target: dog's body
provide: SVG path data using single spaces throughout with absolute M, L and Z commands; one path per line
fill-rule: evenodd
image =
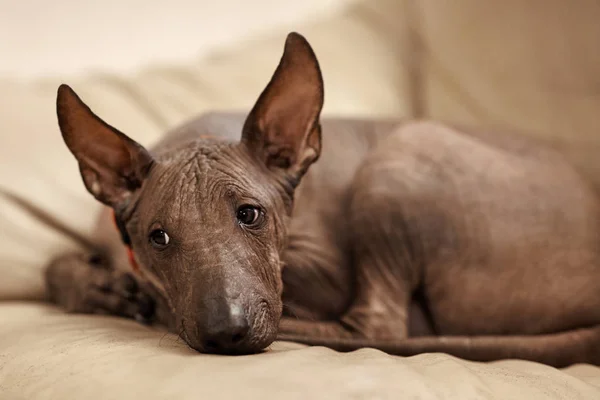
M 135 208 L 104 188 L 97 163 L 72 138 L 82 113 L 62 116 L 59 93 L 59 117 L 65 140 L 80 162 L 83 177 L 91 193 L 117 211 L 123 234 L 131 236 L 131 245 L 143 272 L 139 284 L 157 300 L 157 318 L 182 335 L 191 346 L 204 351 L 233 352 L 238 341 L 242 351 L 255 351 L 269 344 L 282 307 L 272 293 L 283 295 L 283 317 L 279 326 L 279 337 L 346 350 L 371 345 L 396 354 L 410 355 L 425 351 L 442 351 L 478 361 L 517 357 L 558 365 L 586 362 L 600 364 L 600 202 L 596 194 L 561 156 L 517 136 L 470 131 L 432 122 L 380 121 L 337 119 L 321 120 L 323 154 L 310 111 L 305 127 L 294 134 L 304 137 L 302 146 L 287 134 L 289 115 L 273 124 L 277 133 L 262 144 L 269 157 L 276 157 L 265 176 L 247 158 L 247 148 L 256 156 L 254 131 L 269 132 L 268 123 L 284 94 L 270 95 L 285 64 L 285 54 L 277 73 L 248 118 L 240 114 L 208 114 L 170 133 L 150 153 L 157 166 L 148 172 L 131 167 L 144 183 L 127 185 L 126 198 L 134 198 Z M 91 268 L 84 258 L 68 256 L 55 261 L 48 271 L 49 288 L 54 300 L 75 311 L 94 312 L 100 309 L 130 316 L 139 312 L 135 299 L 122 297 L 114 284 L 130 266 L 121 238 L 108 212 L 103 215 L 98 232 L 98 246 L 108 258 L 105 266 Z M 223 190 L 212 176 L 222 176 L 228 185 L 260 188 L 255 197 L 265 205 L 266 224 L 273 224 L 273 240 L 261 242 L 248 234 L 231 245 L 224 243 L 239 234 L 228 231 L 228 213 L 211 208 L 215 199 L 235 197 L 231 189 Z M 156 215 L 169 214 L 159 226 L 193 223 L 202 224 L 189 234 L 179 234 L 177 245 L 189 252 L 169 256 L 191 258 L 192 246 L 203 249 L 196 257 L 213 269 L 202 272 L 202 282 L 194 286 L 196 272 L 188 266 L 171 272 L 157 267 L 166 257 L 145 255 L 140 225 L 155 226 Z M 287 171 L 279 189 L 282 199 L 271 197 L 270 174 L 283 170 Z M 187 192 L 200 185 L 209 193 L 189 201 Z M 126 161 L 151 158 L 132 146 Z M 238 330 L 239 313 L 255 323 L 248 329 Z M 264 272 L 261 264 L 284 265 L 280 272 Z M 62 107 L 80 107 L 66 93 Z M 203 284 L 202 306 L 191 305 Z M 64 283 L 67 276 L 79 276 L 77 285 Z M 224 325 L 217 335 L 201 331 Z M 190 329 L 196 313 L 203 322 Z M 245 256 L 248 264 L 229 267 Z M 86 294 L 91 286 L 98 288 L 91 299 Z M 112 189 L 121 178 L 107 179 Z M 194 168 L 191 181 L 184 171 Z M 243 339 L 256 331 L 256 340 Z M 265 98 L 277 104 L 264 107 Z M 258 232 L 255 237 L 268 237 L 268 233 Z M 240 131 L 244 147 L 239 151 Z M 250 242 L 251 250 L 239 250 Z

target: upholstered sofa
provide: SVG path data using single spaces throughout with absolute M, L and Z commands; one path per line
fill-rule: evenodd
M 338 2 L 333 10 L 225 44 L 194 60 L 146 65 L 125 73 L 106 70 L 45 76 L 20 78 L 5 74 L 0 77 L 0 373 L 0 399 L 199 399 L 228 398 L 251 399 L 279 398 L 518 399 L 600 399 L 600 367 L 577 365 L 561 370 L 530 362 L 511 360 L 477 364 L 442 354 L 425 354 L 408 358 L 394 357 L 372 349 L 340 354 L 325 348 L 278 342 L 263 354 L 234 357 L 202 355 L 192 351 L 174 335 L 124 319 L 102 316 L 70 315 L 44 302 L 43 267 L 55 254 L 76 249 L 78 245 L 57 230 L 47 226 L 4 193 L 15 194 L 31 202 L 67 226 L 89 237 L 98 206 L 82 185 L 75 162 L 61 140 L 54 112 L 55 91 L 60 82 L 70 83 L 98 114 L 145 145 L 153 143 L 163 131 L 209 109 L 248 109 L 268 79 L 280 55 L 286 33 L 292 29 L 303 33 L 311 42 L 321 62 L 326 84 L 325 114 L 442 119 L 485 127 L 515 128 L 561 150 L 587 177 L 600 185 L 600 4 L 594 1 L 506 1 L 369 0 Z M 194 47 L 194 39 L 189 37 L 176 45 Z M 127 47 L 127 37 L 114 43 Z M 151 11 L 153 0 L 143 6 Z

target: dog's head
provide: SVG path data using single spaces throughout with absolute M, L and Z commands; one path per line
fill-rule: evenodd
M 321 136 L 319 118 L 323 103 L 323 83 L 317 60 L 308 42 L 300 35 L 291 32 L 286 41 L 284 52 L 276 71 L 247 117 L 239 141 L 234 143 L 207 139 L 197 139 L 154 155 L 95 115 L 68 86 L 63 85 L 58 89 L 57 108 L 59 124 L 66 144 L 77 160 L 86 189 L 99 201 L 113 208 L 127 235 L 140 268 L 163 293 L 176 317 L 184 338 L 190 346 L 205 352 L 234 353 L 256 352 L 266 347 L 275 339 L 282 308 L 281 253 L 285 246 L 287 220 L 291 212 L 294 189 L 310 165 L 318 159 L 321 149 Z

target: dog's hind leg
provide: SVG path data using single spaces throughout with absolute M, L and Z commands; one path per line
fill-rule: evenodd
M 50 263 L 46 270 L 46 283 L 49 299 L 69 312 L 76 313 L 85 313 L 108 314 L 130 318 L 134 318 L 141 322 L 150 322 L 154 316 L 155 308 L 154 300 L 140 289 L 139 284 L 130 274 L 113 270 L 99 254 L 87 255 L 83 253 L 72 253 L 58 257 Z

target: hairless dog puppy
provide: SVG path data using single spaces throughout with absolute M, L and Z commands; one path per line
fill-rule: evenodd
M 274 75 L 248 115 L 208 114 L 170 133 L 150 151 L 98 118 L 66 84 L 58 89 L 57 110 L 62 137 L 77 160 L 85 186 L 96 199 L 108 206 L 100 219 L 94 253 L 65 255 L 51 262 L 46 275 L 50 298 L 70 311 L 142 317 L 167 325 L 193 348 L 203 352 L 233 354 L 258 352 L 279 338 L 346 351 L 368 346 L 404 356 L 425 352 L 444 352 L 471 360 L 524 359 L 560 366 L 581 362 L 600 364 L 600 201 L 591 187 L 557 154 L 517 136 L 461 128 L 433 122 L 385 120 L 319 119 L 324 99 L 322 78 L 316 57 L 306 39 L 291 32 Z

